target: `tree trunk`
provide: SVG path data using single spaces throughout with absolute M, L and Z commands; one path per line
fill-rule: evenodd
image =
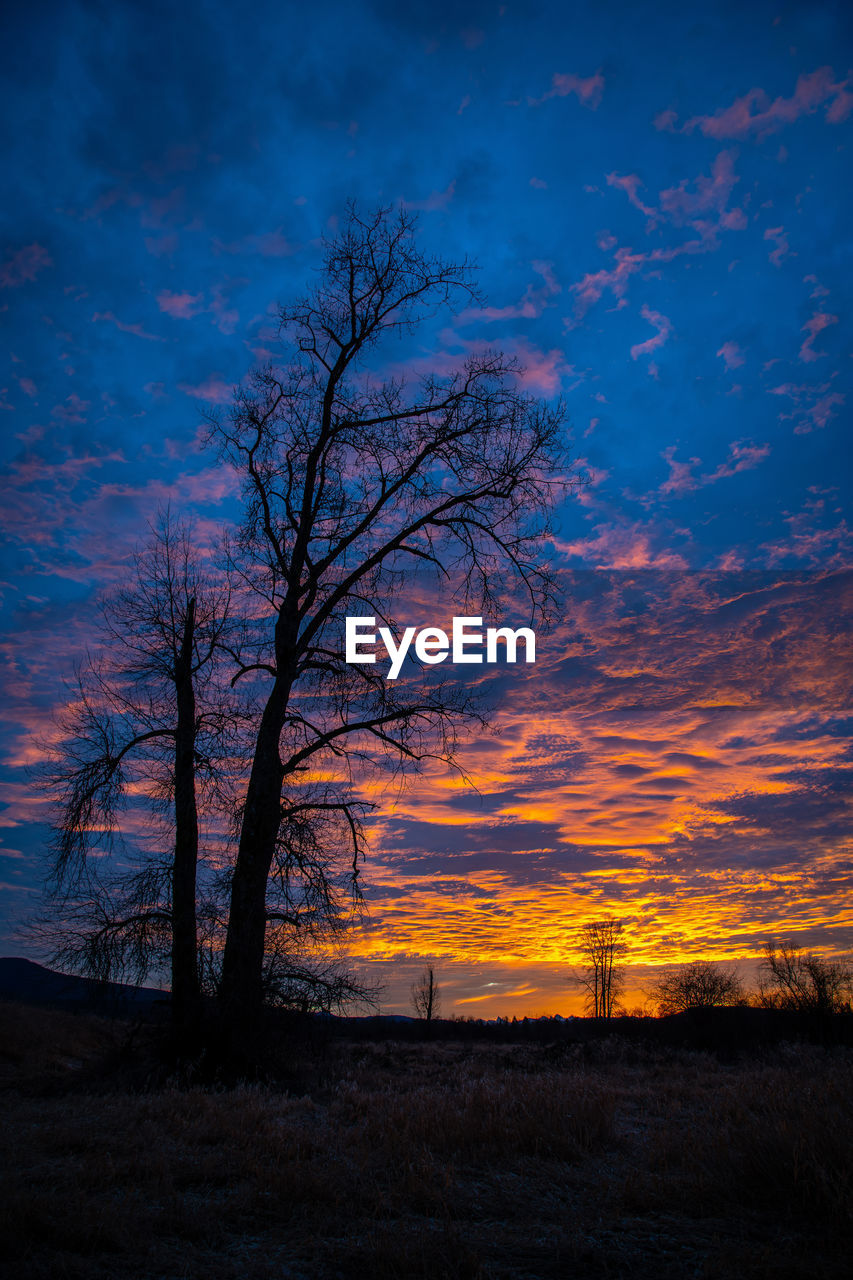
M 196 713 L 192 671 L 193 644 L 195 621 L 195 599 L 189 603 L 175 674 L 177 713 L 174 788 L 175 820 L 175 852 L 172 877 L 172 1004 L 173 1022 L 180 1041 L 188 1045 L 197 1031 L 200 1007 L 197 943 L 196 886 L 199 838 L 195 778 Z
M 262 1001 L 262 984 L 266 929 L 266 888 L 279 830 L 283 771 L 279 751 L 279 742 L 289 689 L 278 678 L 262 715 L 246 798 L 237 857 L 232 880 L 230 907 L 222 970 L 221 1001 L 227 1035 L 234 1048 L 247 1047 L 255 1031 Z

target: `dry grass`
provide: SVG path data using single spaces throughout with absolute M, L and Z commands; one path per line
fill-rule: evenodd
M 699 1053 L 662 1054 L 599 1044 L 594 1053 L 527 1046 L 337 1044 L 303 1051 L 290 1066 L 299 1085 L 288 1093 L 268 1087 L 128 1089 L 121 1075 L 96 1073 L 98 1054 L 115 1056 L 124 1031 L 91 1019 L 7 1009 L 2 1188 L 0 1211 L 9 1277 L 176 1277 L 410 1280 L 503 1280 L 510 1277 L 676 1277 L 802 1280 L 846 1275 L 853 1136 L 850 1053 L 801 1048 L 778 1051 L 773 1059 L 725 1064 Z

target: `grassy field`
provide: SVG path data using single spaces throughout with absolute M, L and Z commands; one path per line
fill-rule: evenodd
M 4 1277 L 300 1278 L 372 1277 L 376 1280 L 530 1277 L 716 1277 L 827 1280 L 848 1275 L 853 1211 L 853 1055 L 850 1050 L 788 1045 L 734 1059 L 607 1039 L 583 1045 L 328 1042 L 292 1048 L 284 1085 L 219 1088 L 172 1082 L 156 1070 L 149 1033 L 112 1021 L 9 1005 L 0 1008 L 0 1085 L 3 1089 L 2 1218 Z

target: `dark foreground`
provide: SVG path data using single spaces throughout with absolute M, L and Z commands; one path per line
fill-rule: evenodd
M 617 1037 L 583 1043 L 373 1043 L 332 1039 L 293 1047 L 281 1083 L 227 1088 L 166 1080 L 157 1065 L 149 1030 L 113 1020 L 6 1004 L 0 1011 L 0 1084 L 3 1090 L 2 1275 L 12 1277 L 300 1278 L 366 1277 L 435 1280 L 446 1278 L 720 1277 L 829 1280 L 848 1276 L 853 1182 L 853 1053 L 849 1048 L 783 1044 L 726 1056 Z

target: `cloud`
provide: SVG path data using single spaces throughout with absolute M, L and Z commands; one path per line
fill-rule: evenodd
M 684 179 L 677 186 L 661 191 L 659 198 L 661 211 L 676 225 L 690 225 L 703 232 L 721 229 L 731 230 L 742 229 L 746 226 L 746 217 L 740 208 L 728 210 L 728 201 L 735 186 L 739 180 L 734 171 L 735 151 L 722 151 L 715 157 L 710 176 L 700 174 L 692 184 Z M 707 214 L 717 214 L 716 224 L 708 224 L 706 218 Z
M 644 271 L 653 270 L 682 256 L 708 253 L 718 248 L 720 232 L 742 230 L 748 225 L 742 208 L 728 208 L 730 197 L 739 180 L 734 171 L 735 152 L 722 150 L 715 159 L 709 175 L 701 174 L 694 180 L 684 179 L 676 186 L 661 190 L 657 206 L 643 203 L 637 195 L 639 180 L 635 175 L 620 176 L 612 172 L 608 177 L 609 185 L 625 192 L 631 203 L 649 218 L 648 231 L 666 222 L 677 228 L 690 227 L 698 236 L 671 246 L 641 252 L 622 245 L 614 250 L 614 266 L 588 273 L 570 287 L 576 302 L 575 323 L 608 291 L 617 299 L 617 306 L 623 305 L 630 277 Z M 607 236 L 599 244 L 604 249 L 612 248 L 616 241 Z
M 439 768 L 418 779 L 375 824 L 369 886 L 370 919 L 360 953 L 389 959 L 414 954 L 445 956 L 448 964 L 483 965 L 491 982 L 499 961 L 501 988 L 526 990 L 535 964 L 573 963 L 573 942 L 564 921 L 614 915 L 625 922 L 633 964 L 712 954 L 722 957 L 756 955 L 767 935 L 780 929 L 812 938 L 822 928 L 841 950 L 849 943 L 850 868 L 837 852 L 845 837 L 848 736 L 837 723 L 837 706 L 850 684 L 845 625 L 853 605 L 851 574 L 799 576 L 736 572 L 705 575 L 628 569 L 618 572 L 562 573 L 563 621 L 544 646 L 535 671 L 516 673 L 505 687 L 492 734 L 478 736 L 466 761 L 478 793 L 456 786 Z M 459 991 L 466 997 L 487 990 L 483 978 Z
M 770 565 L 790 564 L 792 560 L 799 561 L 819 570 L 839 570 L 849 567 L 853 561 L 853 533 L 844 518 L 838 519 L 834 525 L 827 523 L 827 497 L 812 490 L 812 495 L 798 512 L 784 516 L 789 532 L 787 539 L 764 544 L 763 549 Z
M 187 319 L 197 314 L 202 308 L 201 304 L 202 294 L 192 295 L 186 292 L 178 293 L 163 291 L 157 295 L 157 302 L 161 311 L 175 318 L 182 318 Z
M 745 358 L 738 344 L 733 341 L 726 341 L 715 354 L 723 359 L 727 370 L 742 366 L 745 362 Z
M 701 475 L 694 474 L 694 470 L 702 461 L 695 456 L 685 463 L 675 459 L 675 446 L 668 447 L 661 455 L 668 464 L 670 474 L 657 491 L 662 496 L 681 496 L 759 465 L 770 454 L 770 446 L 766 444 L 758 446 L 746 441 L 736 441 L 730 444 L 727 458 L 712 471 Z
M 224 404 L 231 401 L 233 393 L 233 388 L 229 386 L 217 375 L 211 375 L 198 385 L 182 383 L 178 384 L 181 391 L 185 394 L 194 398 L 205 400 L 217 404 Z
M 453 320 L 457 328 L 472 323 L 502 321 L 508 319 L 536 319 L 551 304 L 550 300 L 560 294 L 562 289 L 554 274 L 553 263 L 535 259 L 530 265 L 543 282 L 539 285 L 528 284 L 523 297 L 516 303 L 501 307 L 470 307 L 460 312 Z
M 826 106 L 825 119 L 833 125 L 847 119 L 853 105 L 853 95 L 846 91 L 850 80 L 835 82 L 832 67 L 824 66 L 811 73 L 799 75 L 793 95 L 787 98 L 780 96 L 773 100 L 760 88 L 754 88 L 726 108 L 709 115 L 692 117 L 683 127 L 682 131 L 689 133 L 697 129 L 705 135 L 716 139 L 753 138 L 760 140 L 805 115 L 815 113 L 821 106 Z M 675 130 L 675 118 L 673 113 L 663 113 L 655 120 L 658 128 Z
M 551 87 L 541 98 L 528 98 L 528 105 L 537 106 L 553 98 L 574 95 L 581 104 L 595 111 L 600 104 L 605 84 L 604 76 L 598 71 L 595 75 L 585 78 L 572 74 L 555 74 L 552 78 Z
M 764 233 L 764 239 L 775 241 L 776 246 L 769 255 L 769 261 L 776 266 L 780 266 L 782 262 L 790 252 L 790 247 L 784 227 L 780 226 L 775 228 L 768 228 Z
M 53 261 L 45 247 L 37 243 L 33 243 L 22 248 L 6 260 L 0 267 L 0 288 L 17 287 L 25 283 L 34 281 L 41 272 L 53 265 Z
M 641 355 L 649 354 L 664 345 L 673 330 L 670 320 L 665 316 L 653 310 L 644 304 L 641 309 L 642 317 L 655 327 L 657 331 L 653 337 L 631 347 L 630 353 L 633 360 L 637 360 Z
M 647 263 L 658 260 L 654 254 L 635 253 L 630 248 L 620 247 L 614 254 L 615 267 L 606 268 L 584 275 L 582 279 L 570 287 L 576 298 L 578 315 L 582 315 L 601 298 L 605 291 L 609 291 L 618 299 L 624 298 L 630 277 L 641 270 Z
M 515 356 L 519 360 L 521 368 L 516 377 L 522 388 L 535 394 L 549 397 L 557 395 L 561 390 L 564 378 L 572 375 L 575 370 L 565 361 L 565 352 L 557 347 L 545 352 L 523 338 L 515 338 L 503 344 L 507 354 Z
M 837 316 L 822 312 L 817 312 L 801 327 L 808 335 L 801 345 L 799 352 L 799 358 L 804 362 L 812 362 L 821 358 L 826 354 L 814 351 L 814 343 L 818 335 L 826 328 L 839 322 Z
M 633 174 L 621 176 L 613 172 L 606 176 L 607 185 L 623 190 L 632 204 L 647 216 L 652 218 L 656 217 L 657 211 L 653 208 L 644 204 L 640 199 L 637 193 L 639 187 L 644 186 L 638 175 Z
M 569 558 L 581 558 L 594 568 L 602 570 L 643 569 L 668 569 L 679 570 L 687 568 L 687 561 L 681 554 L 667 549 L 653 550 L 652 543 L 655 535 L 652 530 L 637 523 L 629 524 L 598 523 L 594 527 L 594 536 L 556 543 L 558 550 Z
M 791 411 L 779 413 L 780 421 L 794 421 L 794 434 L 807 434 L 816 429 L 825 429 L 835 416 L 837 410 L 846 403 L 845 393 L 832 390 L 832 382 L 826 382 L 819 384 L 796 384 L 788 382 L 769 388 L 769 394 L 787 397 L 792 401 Z
M 113 325 L 122 332 L 128 333 L 149 341 L 162 342 L 167 341 L 163 336 L 147 332 L 140 323 L 129 323 L 119 320 L 111 310 L 103 312 L 95 312 L 92 316 L 92 322 L 105 322 Z

